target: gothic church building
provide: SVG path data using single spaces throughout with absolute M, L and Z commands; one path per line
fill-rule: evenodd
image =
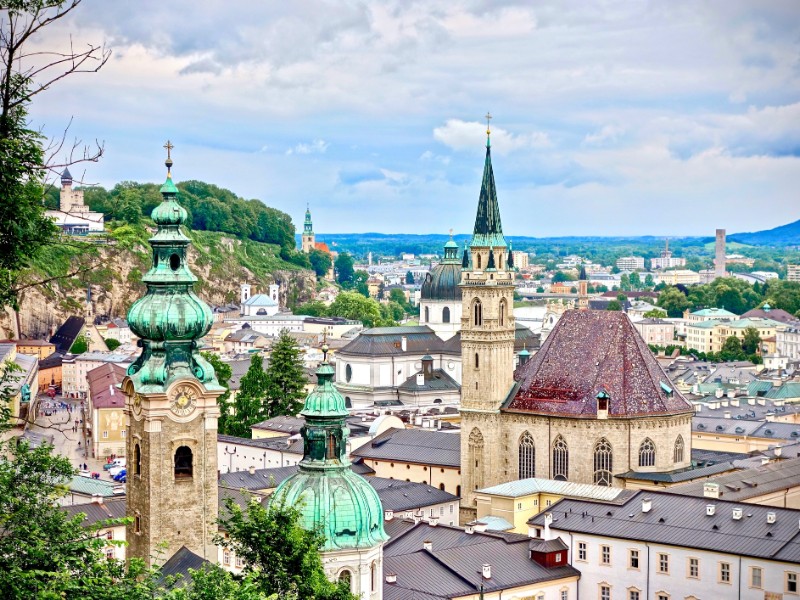
M 691 466 L 691 405 L 671 383 L 624 312 L 567 309 L 537 354 L 514 369 L 514 320 L 513 313 L 514 269 L 510 249 L 503 235 L 493 173 L 488 129 L 486 157 L 474 232 L 461 272 L 462 315 L 461 320 L 462 358 L 461 455 L 463 491 L 461 503 L 467 517 L 474 510 L 476 490 L 509 481 L 533 477 L 618 487 L 624 484 L 617 475 L 673 471 Z

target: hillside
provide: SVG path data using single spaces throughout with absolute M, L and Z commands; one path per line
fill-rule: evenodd
M 795 222 L 776 227 L 772 229 L 755 232 L 745 233 L 739 233 L 728 236 L 728 240 L 747 244 L 756 245 L 782 246 L 785 245 L 800 245 L 800 219 Z
M 120 225 L 109 231 L 111 244 L 93 245 L 82 242 L 59 243 L 43 250 L 25 277 L 30 282 L 63 276 L 82 268 L 85 272 L 26 290 L 21 297 L 19 320 L 22 333 L 30 337 L 43 337 L 70 315 L 85 315 L 87 290 L 91 290 L 91 300 L 94 316 L 124 317 L 131 303 L 146 291 L 140 279 L 149 267 L 151 256 L 147 239 L 152 231 L 141 225 Z M 316 288 L 316 279 L 313 273 L 281 258 L 281 246 L 244 239 L 237 239 L 221 232 L 195 231 L 189 233 L 193 241 L 189 256 L 190 265 L 198 280 L 194 287 L 200 296 L 212 305 L 238 301 L 240 284 L 247 281 L 260 292 L 273 282 L 280 284 L 281 304 L 303 302 L 312 298 Z M 6 337 L 14 331 L 13 316 L 0 312 L 0 335 Z

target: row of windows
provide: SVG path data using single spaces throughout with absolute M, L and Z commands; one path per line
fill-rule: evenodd
M 601 438 L 594 446 L 594 481 L 595 485 L 611 486 L 613 469 L 613 450 L 609 441 L 605 438 Z M 519 439 L 518 452 L 518 471 L 520 479 L 536 477 L 535 462 L 535 442 L 533 436 L 526 430 Z M 552 479 L 568 481 L 569 475 L 569 450 L 567 441 L 559 434 L 552 444 Z M 639 449 L 639 467 L 655 466 L 656 450 L 654 442 L 649 438 L 645 438 Z M 684 461 L 685 442 L 680 434 L 676 439 L 673 449 L 673 459 L 676 464 Z M 470 435 L 470 449 L 474 441 L 483 447 L 483 439 L 479 432 L 476 428 L 473 433 L 477 432 L 477 436 Z
M 444 307 L 442 313 L 442 323 L 450 323 L 450 311 L 449 307 Z M 426 323 L 430 322 L 430 307 L 426 306 L 424 310 L 424 322 Z
M 191 449 L 186 446 L 180 446 L 176 451 L 174 457 L 174 475 L 176 479 L 189 478 L 193 477 L 193 455 Z M 141 467 L 142 457 L 140 444 L 136 443 L 134 447 L 132 471 L 133 475 L 141 475 Z
M 481 326 L 483 321 L 483 315 L 482 304 L 480 300 L 477 298 L 473 300 L 471 309 L 472 321 L 472 325 L 477 326 Z M 498 326 L 505 326 L 505 322 L 508 311 L 508 306 L 505 299 L 501 299 L 499 303 L 498 314 Z M 428 315 L 426 307 L 426 322 Z

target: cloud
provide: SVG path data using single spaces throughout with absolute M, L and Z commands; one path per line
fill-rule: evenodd
M 459 150 L 480 148 L 486 141 L 486 125 L 478 122 L 468 122 L 457 119 L 450 119 L 442 126 L 434 128 L 433 133 L 434 139 L 455 150 Z M 493 127 L 491 134 L 491 144 L 498 154 L 507 154 L 516 150 L 525 149 L 537 149 L 546 148 L 552 145 L 547 134 L 542 132 L 535 132 L 524 134 L 513 134 L 502 128 Z
M 300 143 L 286 151 L 286 155 L 299 154 L 305 155 L 310 154 L 324 154 L 330 145 L 329 143 L 321 139 L 316 139 L 309 143 Z
M 615 142 L 624 133 L 624 129 L 613 125 L 605 125 L 600 130 L 585 136 L 583 141 L 584 145 L 603 145 L 609 142 Z

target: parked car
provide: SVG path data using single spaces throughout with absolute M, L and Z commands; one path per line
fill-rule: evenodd
M 121 479 L 126 477 L 126 468 L 125 470 L 124 468 L 112 477 L 116 481 L 120 481 Z
M 118 481 L 121 483 L 126 483 L 126 476 L 122 476 Z
M 104 470 L 110 470 L 116 467 L 126 467 L 126 458 L 117 458 L 110 462 L 103 465 Z
M 109 475 L 113 478 L 122 471 L 125 471 L 126 468 L 123 466 L 116 466 L 108 470 Z

